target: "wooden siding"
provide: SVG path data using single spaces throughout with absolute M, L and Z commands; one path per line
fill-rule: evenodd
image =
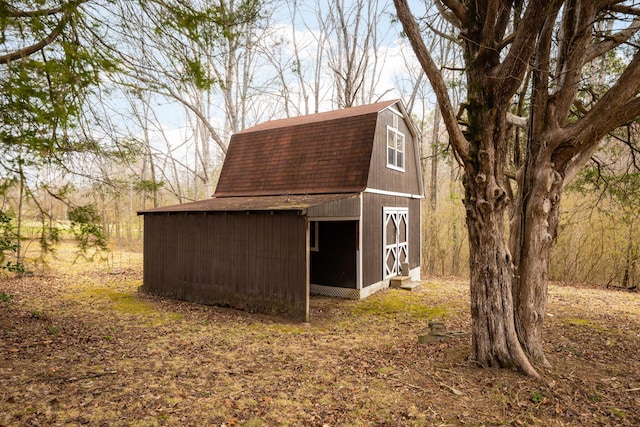
M 368 193 L 363 193 L 363 221 L 362 246 L 367 249 L 363 254 L 362 274 L 363 278 L 363 287 L 380 282 L 383 278 L 383 261 L 382 227 L 383 207 L 409 207 L 409 265 L 411 269 L 419 267 L 421 263 L 420 206 L 421 199 L 414 199 L 397 196 L 391 196 Z
M 359 218 L 360 214 L 360 199 L 358 195 L 355 195 L 350 197 L 346 197 L 342 199 L 325 203 L 309 208 L 306 215 L 310 218 L 330 218 L 334 217 L 341 218 Z
M 205 304 L 222 305 L 262 312 L 287 315 L 295 319 L 308 320 L 307 260 L 306 247 L 306 219 L 296 212 L 241 212 L 233 213 L 215 212 L 199 213 L 145 214 L 143 291 Z
M 417 144 L 414 143 L 413 136 L 407 124 L 404 119 L 388 109 L 386 109 L 379 114 L 375 134 L 375 142 L 372 150 L 369 176 L 367 186 L 369 188 L 415 195 L 421 195 L 420 172 L 417 167 L 416 160 L 420 154 L 416 150 Z M 394 116 L 397 117 L 397 129 L 405 135 L 405 164 L 404 172 L 388 168 L 387 165 L 387 125 L 393 126 L 394 120 Z

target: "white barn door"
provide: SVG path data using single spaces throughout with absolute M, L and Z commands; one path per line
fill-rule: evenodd
M 408 208 L 388 207 L 383 207 L 383 272 L 384 280 L 401 274 L 401 264 L 408 261 L 408 230 L 409 226 L 408 219 Z

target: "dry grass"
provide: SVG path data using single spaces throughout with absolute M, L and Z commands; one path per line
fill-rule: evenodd
M 480 369 L 468 362 L 469 338 L 456 338 L 436 344 L 418 344 L 417 336 L 426 333 L 429 320 L 444 320 L 449 330 L 469 330 L 468 285 L 460 280 L 429 281 L 416 293 L 388 289 L 360 302 L 313 297 L 311 324 L 293 323 L 277 318 L 147 296 L 136 291 L 141 282 L 141 255 L 119 252 L 106 264 L 69 263 L 63 250 L 47 274 L 19 279 L 1 279 L 0 292 L 14 297 L 0 304 L 0 425 L 182 426 L 223 425 L 271 426 L 276 425 L 344 426 L 449 425 L 640 425 L 640 294 L 552 285 L 546 333 L 548 354 L 555 368 L 544 373 L 545 382 L 535 382 L 511 370 Z

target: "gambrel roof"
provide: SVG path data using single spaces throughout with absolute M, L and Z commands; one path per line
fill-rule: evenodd
M 209 199 L 141 211 L 137 214 L 224 211 L 303 210 L 349 198 L 367 189 L 379 113 L 388 108 L 393 108 L 405 118 L 410 131 L 415 137 L 415 131 L 400 100 L 392 100 L 373 104 L 302 116 L 265 122 L 237 133 L 232 136 L 215 194 Z
M 225 197 L 355 193 L 363 191 L 367 186 L 378 113 L 396 103 L 404 115 L 404 108 L 398 99 L 362 106 L 352 107 L 333 111 L 265 122 L 237 133 L 232 136 L 214 197 L 219 198 Z

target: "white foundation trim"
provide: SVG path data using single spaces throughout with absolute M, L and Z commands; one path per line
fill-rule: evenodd
M 421 266 L 419 266 L 414 268 L 409 271 L 411 280 L 414 281 L 420 281 L 421 279 Z
M 360 289 L 338 287 L 310 284 L 310 291 L 312 295 L 321 295 L 356 300 L 361 300 L 379 291 L 389 287 L 390 279 L 386 279 Z M 419 266 L 410 270 L 410 276 L 412 281 L 420 281 L 420 275 L 421 267 Z
M 310 287 L 310 291 L 312 295 L 321 295 L 325 296 L 356 300 L 360 300 L 369 296 L 378 291 L 389 287 L 389 280 L 385 280 L 361 289 L 337 287 L 311 284 Z
M 384 280 L 368 286 L 360 290 L 361 294 L 360 299 L 363 299 L 383 289 L 385 289 L 389 287 L 390 280 Z
M 359 204 L 359 208 L 360 216 L 358 220 L 358 247 L 356 253 L 356 285 L 358 289 L 361 289 L 363 284 L 363 249 L 362 251 L 363 243 L 363 199 L 362 194 L 358 194 Z

